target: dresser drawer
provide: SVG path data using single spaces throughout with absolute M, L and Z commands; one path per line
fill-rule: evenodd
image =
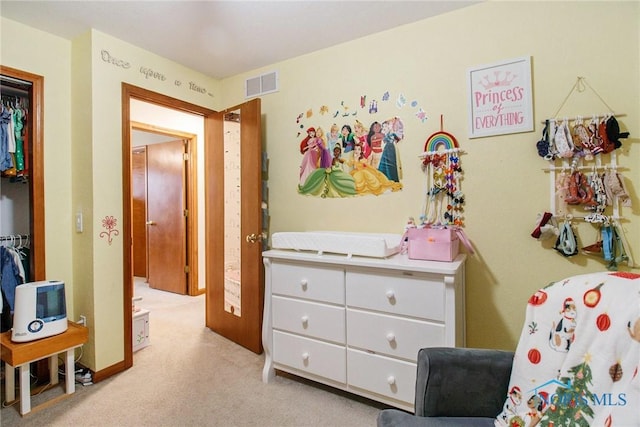
M 382 356 L 374 355 L 351 349 L 347 352 L 348 374 L 348 382 L 350 386 L 359 388 L 413 405 L 415 393 L 416 364 L 392 359 Z
M 262 335 L 265 352 L 265 364 L 261 375 L 264 382 L 270 382 L 279 370 L 328 385 L 408 411 L 413 411 L 416 379 L 416 359 L 420 348 L 432 346 L 464 346 L 464 255 L 452 263 L 427 262 L 417 263 L 400 254 L 384 259 L 376 259 L 280 250 L 270 250 L 263 253 L 265 269 L 265 306 Z
M 357 271 L 346 271 L 346 303 L 348 307 L 354 307 L 363 308 L 439 321 L 443 321 L 445 314 L 445 293 L 443 279 L 439 276 L 425 274 L 411 273 L 400 275 L 389 275 L 382 271 L 374 273 L 368 273 Z
M 380 314 L 370 313 L 352 309 L 347 309 L 347 323 L 349 327 L 347 333 L 347 341 L 350 347 L 357 347 L 364 350 L 368 350 L 387 355 L 415 361 L 419 350 L 424 347 L 445 346 L 444 334 L 445 330 L 444 325 L 418 320 Z
M 284 365 L 309 373 L 330 379 L 342 383 L 346 383 L 346 350 L 344 346 L 340 346 L 294 335 L 278 331 L 273 331 L 273 358 L 275 363 Z
M 273 261 L 271 268 L 271 272 L 272 290 L 273 294 L 284 295 L 339 304 L 344 304 L 344 270 L 340 269 L 318 267 L 311 264 L 291 264 L 284 262 L 279 262 Z
M 273 328 L 327 340 L 340 344 L 345 344 L 345 310 L 344 306 L 334 306 L 308 301 L 292 299 L 287 297 L 272 296 L 272 318 Z

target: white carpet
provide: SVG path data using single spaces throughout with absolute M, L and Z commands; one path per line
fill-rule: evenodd
M 53 406 L 21 418 L 16 407 L 1 408 L 0 415 L 1 426 L 266 426 L 374 426 L 377 415 L 383 405 L 306 381 L 279 375 L 270 384 L 264 384 L 261 379 L 264 356 L 255 354 L 214 333 L 204 326 L 204 295 L 196 297 L 183 296 L 149 289 L 146 284 L 136 281 L 136 295 L 144 298 L 137 305 L 150 310 L 150 345 L 134 354 L 134 365 L 131 369 L 91 386 L 78 386 L 75 394 Z M 34 404 L 63 392 L 61 387 L 57 387 L 31 399 Z

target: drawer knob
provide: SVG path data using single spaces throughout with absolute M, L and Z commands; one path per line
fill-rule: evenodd
M 395 341 L 395 337 L 396 338 L 394 333 L 388 333 L 386 336 L 387 341 L 391 343 L 391 342 Z
M 387 378 L 387 381 L 389 385 L 394 385 L 396 381 L 395 377 L 392 375 Z
M 395 294 L 393 290 L 388 290 L 385 295 L 386 295 L 387 299 L 391 300 L 395 299 Z
M 309 360 L 309 356 L 310 356 L 308 352 L 306 352 L 302 354 L 302 360 L 306 362 L 307 361 Z
M 304 326 L 306 326 L 308 324 L 309 318 L 307 315 L 303 315 L 301 318 L 301 321 Z
M 308 280 L 306 279 L 302 279 L 300 283 L 303 290 L 306 290 L 308 285 Z

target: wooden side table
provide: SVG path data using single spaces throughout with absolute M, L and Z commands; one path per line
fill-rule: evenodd
M 88 341 L 88 329 L 84 326 L 68 321 L 68 330 L 61 334 L 29 342 L 19 343 L 11 341 L 11 331 L 2 333 L 0 339 L 1 360 L 5 362 L 5 391 L 7 403 L 15 400 L 15 368 L 19 368 L 20 384 L 20 415 L 31 413 L 30 368 L 30 363 L 49 357 L 50 384 L 58 384 L 58 354 L 65 352 L 65 364 L 66 394 L 50 400 L 33 408 L 41 409 L 67 397 L 75 391 L 75 370 L 74 349 L 82 345 Z

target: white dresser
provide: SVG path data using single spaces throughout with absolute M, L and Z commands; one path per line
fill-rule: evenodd
M 418 349 L 429 346 L 465 346 L 464 293 L 464 255 L 460 255 L 451 263 L 410 260 L 403 254 L 384 259 L 332 255 L 284 250 L 270 250 L 263 253 L 265 269 L 265 301 L 263 325 L 263 343 L 265 354 L 263 381 L 268 382 L 274 377 L 276 369 L 300 376 L 409 411 L 414 411 L 416 363 Z

